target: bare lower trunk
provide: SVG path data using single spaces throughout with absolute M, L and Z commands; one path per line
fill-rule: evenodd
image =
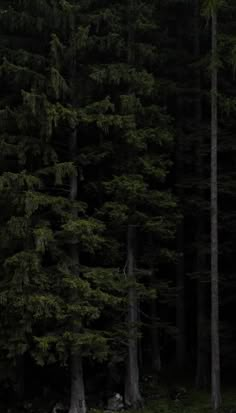
M 206 318 L 206 285 L 199 277 L 198 281 L 197 292 L 197 304 L 198 308 L 197 321 L 197 356 L 196 379 L 196 388 L 206 388 L 208 384 L 209 380 L 209 371 L 208 348 L 208 342 L 209 338 L 208 329 Z
M 217 12 L 213 7 L 212 12 L 212 69 L 211 78 L 212 82 L 211 95 L 211 340 L 212 362 L 211 370 L 212 388 L 212 402 L 214 411 L 218 411 L 221 403 L 220 384 L 220 356 L 219 333 L 219 306 L 218 275 L 218 208 L 217 169 L 217 141 L 218 129 L 217 106 L 217 96 L 218 90 L 217 83 Z
M 178 258 L 176 274 L 176 295 L 177 293 L 176 302 L 176 325 L 177 329 L 176 346 L 176 359 L 177 365 L 180 370 L 184 368 L 185 363 L 186 349 L 185 319 L 185 284 L 184 267 L 183 236 L 183 223 L 181 223 L 178 229 L 177 238 L 177 244 Z
M 86 413 L 85 393 L 84 386 L 83 371 L 82 362 L 82 358 L 77 354 L 71 356 L 71 389 L 70 408 L 69 413 Z
M 70 404 L 70 408 L 69 413 L 86 413 L 85 392 L 84 387 L 84 383 L 82 361 L 82 357 L 79 352 L 72 348 L 71 351 L 71 387 Z M 72 239 L 70 247 L 70 253 L 72 262 L 73 272 L 79 276 L 79 256 L 78 245 L 76 239 Z M 70 189 L 70 199 L 72 203 L 77 200 L 78 190 L 78 179 L 76 175 L 71 176 Z M 77 146 L 77 131 L 75 128 L 72 132 L 70 140 L 70 149 L 71 159 L 75 160 L 76 156 Z M 75 218 L 79 215 L 77 209 L 73 204 L 72 208 L 72 212 Z M 78 329 L 74 325 L 73 327 L 75 332 L 79 333 Z M 73 299 L 77 299 L 74 296 Z
M 159 335 L 158 328 L 155 326 L 153 326 L 152 329 L 152 369 L 154 373 L 159 373 L 161 370 L 161 359 L 160 350 Z
M 161 359 L 160 350 L 159 333 L 159 329 L 157 323 L 158 312 L 157 303 L 157 299 L 155 298 L 151 300 L 151 341 L 152 347 L 151 345 L 152 357 L 151 355 L 152 363 L 152 369 L 154 373 L 159 373 L 161 369 Z
M 176 363 L 179 370 L 182 371 L 185 365 L 186 349 L 186 342 L 185 319 L 185 290 L 184 247 L 184 223 L 183 221 L 178 225 L 177 232 L 177 253 L 176 276 L 176 326 L 177 330 L 176 343 Z M 178 147 L 176 156 L 177 176 L 177 183 L 178 187 L 177 191 L 180 200 L 183 200 L 184 195 L 182 187 L 183 173 L 183 139 L 181 135 L 181 129 L 180 131 L 180 135 L 177 142 Z M 181 101 L 178 104 L 180 111 L 181 109 Z
M 142 407 L 142 399 L 140 394 L 139 383 L 139 374 L 138 355 L 137 324 L 138 320 L 137 301 L 137 293 L 135 284 L 134 263 L 134 251 L 135 229 L 133 226 L 129 225 L 128 230 L 128 244 L 127 248 L 128 260 L 128 276 L 130 281 L 133 285 L 129 286 L 128 299 L 128 332 L 129 336 L 128 341 L 128 351 L 127 370 L 125 388 L 125 402 L 128 407 L 137 408 Z
M 196 247 L 196 266 L 195 270 L 198 276 L 197 281 L 197 352 L 196 375 L 195 379 L 196 387 L 200 388 L 204 388 L 207 386 L 209 379 L 209 368 L 210 368 L 208 360 L 209 348 L 209 343 L 208 324 L 206 318 L 207 289 L 206 276 L 206 249 L 205 235 L 206 231 L 205 226 L 205 215 L 202 207 L 200 206 L 197 213 L 196 222 L 196 235 L 195 239 Z M 201 91 L 202 87 L 201 82 L 201 76 L 200 67 L 197 66 L 195 73 L 195 116 L 196 146 L 195 153 L 196 165 L 197 195 L 200 200 L 204 199 L 203 183 L 205 178 L 204 173 L 203 151 L 204 137 L 202 125 L 203 121 Z M 194 0 L 194 49 L 195 61 L 198 62 L 201 54 L 200 47 L 200 4 L 199 0 Z
M 142 338 L 140 335 L 138 338 L 138 364 L 140 369 L 142 370 L 143 364 L 143 353 Z M 138 322 L 139 326 L 141 322 L 140 309 L 140 304 L 138 300 L 137 302 L 137 310 Z
M 186 350 L 186 332 L 185 309 L 185 273 L 184 250 L 184 219 L 182 219 L 177 228 L 177 246 L 176 244 L 177 252 L 176 279 L 176 326 L 177 330 L 176 343 L 176 362 L 178 369 L 182 372 L 185 366 Z M 183 97 L 180 91 L 177 96 L 176 107 L 177 132 L 176 153 L 176 175 L 177 195 L 181 203 L 184 204 L 184 189 L 183 187 L 185 174 L 184 171 L 184 135 L 182 122 L 183 104 Z M 183 46 L 183 32 L 182 25 L 178 25 L 177 30 L 177 51 L 181 54 Z M 182 79 L 181 65 L 178 70 L 178 81 L 181 85 Z

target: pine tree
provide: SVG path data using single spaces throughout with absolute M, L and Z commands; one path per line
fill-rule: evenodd
M 201 1 L 169 0 L 165 2 L 134 0 L 127 2 L 115 0 L 71 1 L 15 0 L 4 2 L 0 9 L 1 58 L 0 65 L 0 149 L 1 155 L 0 184 L 1 200 L 0 265 L 1 269 L 0 290 L 1 329 L 0 338 L 1 368 L 9 372 L 14 369 L 15 390 L 21 395 L 24 385 L 24 362 L 34 370 L 34 363 L 62 368 L 66 382 L 68 367 L 71 379 L 70 398 L 70 413 L 85 413 L 87 402 L 87 374 L 94 384 L 92 376 L 102 361 L 101 377 L 107 374 L 107 392 L 120 391 L 124 386 L 126 404 L 135 408 L 143 404 L 139 377 L 150 368 L 158 376 L 161 357 L 163 373 L 167 364 L 174 368 L 173 359 L 178 359 L 179 375 L 185 373 L 182 367 L 197 365 L 196 381 L 199 386 L 205 384 L 208 372 L 208 338 L 211 332 L 207 318 L 210 308 L 206 305 L 211 280 L 207 270 L 210 265 L 210 183 L 209 104 L 212 99 L 212 171 L 212 204 L 214 212 L 212 240 L 212 359 L 213 404 L 215 411 L 220 403 L 218 349 L 219 330 L 218 319 L 218 258 L 221 290 L 221 332 L 223 368 L 232 361 L 234 340 L 228 339 L 228 334 L 234 335 L 233 322 L 226 324 L 235 299 L 234 267 L 235 221 L 235 176 L 234 172 L 235 98 L 234 74 L 235 62 L 235 6 L 231 0 L 217 3 L 220 9 L 217 39 L 210 59 L 209 30 L 199 12 Z M 209 22 L 215 1 L 205 2 Z M 222 242 L 219 254 L 217 250 L 218 233 Z M 219 213 L 217 209 L 216 189 L 219 195 Z M 208 90 L 212 74 L 212 94 Z M 114 379 L 114 370 L 119 371 L 118 379 Z M 159 346 L 160 331 L 163 354 Z M 219 134 L 219 146 L 214 147 Z M 219 169 L 215 163 L 219 154 Z M 153 341 L 147 339 L 146 333 L 151 335 Z
M 2 353 L 13 360 L 29 351 L 38 363 L 67 363 L 70 348 L 87 356 L 102 359 L 107 355 L 107 338 L 92 325 L 100 316 L 104 306 L 116 305 L 118 299 L 111 294 L 112 286 L 108 279 L 113 279 L 114 271 L 97 269 L 85 265 L 104 242 L 102 235 L 104 225 L 92 216 L 88 216 L 85 199 L 78 199 L 73 185 L 81 167 L 77 162 L 77 156 L 69 147 L 67 139 L 83 119 L 90 116 L 71 101 L 71 88 L 77 90 L 77 78 L 70 83 L 70 61 L 75 53 L 74 47 L 80 49 L 81 32 L 73 29 L 77 15 L 77 7 L 67 2 L 58 3 L 36 2 L 33 9 L 30 1 L 16 2 L 1 14 L 1 28 L 7 39 L 2 51 L 3 60 L 0 70 L 1 82 L 4 86 L 1 103 L 1 122 L 2 128 L 1 143 L 5 164 L 1 177 L 2 204 L 7 212 L 2 219 L 2 232 L 1 237 L 4 247 L 1 263 L 4 276 L 1 281 L 1 303 L 3 315 L 1 334 Z M 78 277 L 78 266 L 73 255 L 68 252 L 68 244 L 73 249 L 78 246 L 83 267 Z M 18 44 L 11 43 L 11 34 L 20 35 Z M 67 195 L 71 181 L 71 198 Z M 73 327 L 74 322 L 79 328 L 79 334 Z M 73 248 L 74 238 L 77 242 Z
M 133 13 L 128 15 L 125 5 L 115 2 L 93 3 L 92 8 L 87 7 L 84 22 L 85 27 L 90 27 L 90 31 L 84 47 L 84 57 L 88 49 L 91 57 L 86 88 L 90 91 L 89 100 L 97 99 L 96 103 L 87 104 L 86 111 L 96 111 L 93 115 L 93 122 L 90 126 L 94 136 L 98 136 L 99 148 L 94 148 L 93 158 L 98 172 L 96 178 L 87 188 L 98 210 L 97 216 L 106 222 L 107 230 L 113 252 L 118 252 L 117 256 L 113 255 L 115 264 L 123 267 L 126 253 L 125 235 L 128 227 L 135 226 L 140 231 L 156 233 L 156 238 L 167 240 L 173 236 L 175 225 L 175 202 L 169 192 L 162 191 L 162 186 L 170 167 L 168 150 L 171 146 L 171 135 L 169 131 L 169 119 L 155 101 L 158 93 L 156 89 L 157 84 L 152 72 L 155 65 L 156 53 L 156 42 L 151 42 L 152 34 L 157 33 L 157 27 L 153 17 L 153 10 L 144 2 L 137 2 L 133 8 Z M 129 395 L 130 403 L 139 406 L 139 393 L 134 397 Z M 95 21 L 97 30 L 93 32 Z M 99 31 L 102 22 L 102 32 Z M 101 55 L 104 61 L 101 65 Z M 117 42 L 115 47 L 113 41 Z

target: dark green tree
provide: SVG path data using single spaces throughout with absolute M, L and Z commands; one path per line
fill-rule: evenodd
M 78 354 L 103 359 L 107 353 L 107 340 L 103 333 L 90 325 L 98 319 L 104 306 L 117 303 L 116 298 L 109 293 L 114 272 L 94 268 L 86 265 L 94 254 L 103 244 L 104 224 L 93 217 L 93 209 L 90 215 L 83 195 L 78 199 L 77 186 L 82 173 L 73 139 L 76 135 L 80 121 L 89 116 L 79 107 L 80 99 L 74 100 L 80 77 L 79 72 L 75 77 L 71 71 L 83 35 L 76 25 L 78 7 L 66 2 L 36 2 L 32 9 L 32 2 L 16 2 L 1 11 L 1 32 L 6 37 L 1 50 L 2 62 L 0 69 L 2 91 L 1 102 L 1 145 L 4 162 L 1 177 L 2 206 L 6 212 L 2 218 L 1 236 L 2 244 L 1 266 L 2 270 L 1 287 L 1 303 L 2 309 L 1 342 L 2 354 L 14 363 L 26 353 L 30 353 L 38 363 L 66 363 L 70 354 Z M 76 390 L 72 379 L 71 412 L 86 412 L 83 382 L 77 357 L 72 366 L 72 378 L 76 372 L 75 382 L 79 381 Z M 78 259 L 82 254 L 83 271 L 78 268 Z M 12 42 L 13 37 L 19 40 Z

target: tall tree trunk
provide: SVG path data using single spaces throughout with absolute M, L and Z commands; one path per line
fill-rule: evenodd
M 128 295 L 128 332 L 129 336 L 128 341 L 128 352 L 127 371 L 125 387 L 125 402 L 128 407 L 137 408 L 142 407 L 142 399 L 140 394 L 139 385 L 139 375 L 138 352 L 138 342 L 137 335 L 138 331 L 137 326 L 138 319 L 137 302 L 137 293 L 135 284 L 136 280 L 134 270 L 134 263 L 135 227 L 131 225 L 128 226 L 127 247 L 128 273 L 128 277 L 131 284 L 129 288 Z
M 177 251 L 178 259 L 177 257 L 176 280 L 176 326 L 177 330 L 176 345 L 176 360 L 178 369 L 181 370 L 183 369 L 185 364 L 186 346 L 185 318 L 185 285 L 184 262 L 184 253 L 183 249 L 184 239 L 184 232 L 183 221 L 178 225 L 177 232 Z
M 144 364 L 143 351 L 143 347 L 142 338 L 140 335 L 138 338 L 138 365 L 140 370 L 142 370 Z M 140 326 L 141 320 L 141 318 L 140 303 L 138 299 L 137 304 L 137 309 L 138 323 Z
M 184 220 L 183 218 L 177 227 L 176 247 L 177 251 L 176 278 L 176 326 L 177 330 L 176 343 L 176 361 L 178 370 L 182 372 L 185 366 L 186 348 L 186 332 L 185 309 L 185 273 L 184 250 Z M 183 118 L 183 97 L 180 90 L 177 95 L 176 108 L 177 136 L 176 139 L 176 177 L 177 195 L 183 206 L 184 198 L 183 182 L 184 178 L 184 141 L 182 120 Z M 181 57 L 181 53 L 183 46 L 182 42 L 183 34 L 182 25 L 177 24 L 177 49 Z M 178 71 L 178 82 L 182 84 L 182 68 L 180 64 Z
M 176 274 L 176 326 L 177 330 L 176 343 L 176 361 L 178 369 L 182 371 L 185 365 L 186 347 L 185 305 L 185 274 L 184 251 L 184 220 L 183 218 L 177 227 L 176 246 L 177 253 Z M 181 96 L 177 98 L 177 119 L 178 127 L 176 147 L 176 173 L 177 195 L 180 201 L 183 202 L 184 195 L 183 186 L 184 171 L 183 164 L 184 160 L 183 147 L 183 135 L 181 122 L 182 114 L 182 98 Z
M 82 361 L 82 357 L 80 353 L 72 348 L 71 351 L 71 387 L 70 404 L 70 408 L 69 413 L 86 413 L 85 392 L 84 387 L 84 383 Z M 78 245 L 75 239 L 71 240 L 70 251 L 72 261 L 73 271 L 79 275 L 79 256 Z M 77 132 L 76 128 L 71 132 L 70 143 L 70 150 L 71 160 L 75 161 L 76 157 L 77 149 Z M 76 175 L 71 176 L 70 189 L 70 199 L 72 202 L 76 201 L 78 194 L 78 179 Z M 78 213 L 77 208 L 73 207 L 73 214 L 76 219 L 78 217 Z M 74 325 L 75 332 L 79 332 Z M 76 319 L 75 322 L 76 325 Z
M 218 199 L 217 176 L 217 148 L 218 126 L 217 103 L 218 85 L 217 74 L 218 76 L 217 63 L 217 13 L 216 8 L 212 8 L 212 31 L 211 35 L 212 39 L 212 50 L 211 95 L 211 340 L 212 362 L 211 369 L 212 391 L 212 402 L 214 411 L 218 411 L 221 402 L 220 381 L 220 355 L 219 332 L 219 314 L 218 267 Z
M 202 388 L 206 387 L 208 380 L 208 339 L 206 315 L 206 292 L 207 286 L 204 274 L 206 274 L 205 232 L 204 213 L 200 205 L 196 219 L 196 235 L 195 239 L 196 247 L 196 266 L 195 270 L 198 276 L 197 281 L 197 352 L 196 375 L 195 381 L 198 388 Z M 199 200 L 204 200 L 204 191 L 202 187 L 204 179 L 204 165 L 202 151 L 204 141 L 202 125 L 203 120 L 202 111 L 201 86 L 201 72 L 199 67 L 197 66 L 195 73 L 195 87 L 196 91 L 195 98 L 195 119 L 196 141 L 196 147 L 195 151 L 196 157 L 196 165 L 197 193 Z M 194 48 L 195 62 L 197 63 L 200 58 L 200 7 L 199 0 L 195 0 L 194 5 Z
M 151 327 L 151 355 L 152 369 L 155 374 L 159 373 L 161 369 L 161 361 L 160 348 L 159 333 L 159 329 L 157 321 L 158 317 L 158 307 L 157 298 L 155 297 L 150 300 Z M 157 284 L 156 275 L 152 264 L 151 267 L 151 288 L 155 289 L 155 292 L 157 292 Z M 151 235 L 150 244 L 150 248 L 154 249 L 153 248 L 153 242 L 152 237 Z
M 159 373 L 161 369 L 161 361 L 160 348 L 159 333 L 159 329 L 157 323 L 158 311 L 157 300 L 158 299 L 154 298 L 151 301 L 151 347 L 152 353 L 151 357 L 152 363 L 152 369 L 154 373 Z
M 128 225 L 127 244 L 128 277 L 132 284 L 129 288 L 128 295 L 128 332 L 129 336 L 128 341 L 128 354 L 125 384 L 125 403 L 128 407 L 137 408 L 141 407 L 142 403 L 139 386 L 139 361 L 138 340 L 137 335 L 138 331 L 137 327 L 138 317 L 138 306 L 136 286 L 135 285 L 136 279 L 134 271 L 134 259 L 135 261 L 134 253 L 136 232 L 134 226 Z M 135 0 L 128 0 L 127 15 L 128 33 L 127 56 L 127 61 L 129 65 L 134 64 L 135 57 L 134 54 L 134 43 L 135 31 L 133 19 L 134 19 L 135 4 Z

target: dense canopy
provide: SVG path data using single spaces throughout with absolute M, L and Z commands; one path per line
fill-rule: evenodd
M 10 0 L 2 0 L 0 7 L 0 363 L 0 389 L 2 408 L 51 409 L 59 400 L 70 413 L 85 413 L 90 408 L 106 408 L 114 392 L 121 394 L 121 406 L 138 409 L 146 405 L 151 388 L 157 396 L 161 386 L 168 389 L 181 383 L 212 390 L 212 406 L 216 412 L 221 402 L 220 375 L 224 386 L 234 384 L 236 334 L 234 315 L 236 295 L 235 271 L 236 207 L 235 138 L 236 125 L 235 80 L 236 54 L 236 5 L 234 0 Z M 45 406 L 39 401 L 43 393 Z

